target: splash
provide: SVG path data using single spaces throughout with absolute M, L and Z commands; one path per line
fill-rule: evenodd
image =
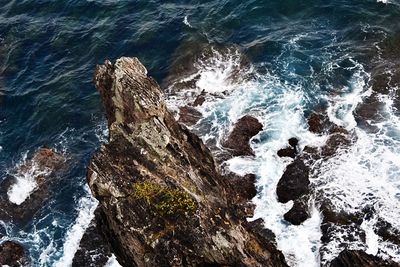
M 49 174 L 51 170 L 47 169 L 39 168 L 36 162 L 32 162 L 31 164 L 27 164 L 27 153 L 28 152 L 24 153 L 21 161 L 16 167 L 17 171 L 15 174 L 11 174 L 15 179 L 15 183 L 11 186 L 7 193 L 10 201 L 18 205 L 22 204 L 30 195 L 37 187 L 36 179 L 40 176 L 45 176 Z M 25 167 L 28 166 L 28 168 Z
M 94 212 L 98 205 L 98 201 L 93 198 L 90 194 L 87 184 L 85 187 L 86 191 L 86 195 L 79 200 L 77 209 L 79 210 L 79 214 L 75 222 L 67 232 L 66 237 L 63 248 L 63 255 L 53 266 L 58 267 L 71 266 L 72 262 L 74 256 L 79 247 L 79 244 L 85 231 L 94 217 Z

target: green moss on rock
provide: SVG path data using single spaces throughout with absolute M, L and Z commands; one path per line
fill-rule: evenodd
M 147 182 L 136 183 L 133 187 L 134 191 L 132 196 L 135 198 L 144 200 L 149 207 L 152 211 L 154 215 L 158 215 L 162 216 L 167 215 L 173 216 L 186 213 L 194 213 L 197 208 L 197 204 L 191 195 L 184 191 L 177 189 L 171 189 L 165 186 L 159 184 Z

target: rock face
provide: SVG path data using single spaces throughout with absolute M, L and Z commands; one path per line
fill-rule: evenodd
M 233 156 L 254 156 L 254 153 L 251 148 L 249 142 L 251 138 L 259 133 L 263 128 L 262 124 L 255 118 L 251 116 L 247 115 L 237 121 L 234 126 L 233 129 L 226 140 L 224 141 L 222 145 L 230 150 Z
M 378 267 L 376 266 L 383 267 L 396 267 L 400 266 L 400 265 L 392 261 L 388 260 L 383 260 L 377 257 L 368 254 L 362 251 L 352 250 L 345 250 L 340 253 L 338 257 L 331 262 L 330 267 Z
M 28 260 L 25 254 L 25 251 L 22 245 L 18 243 L 11 241 L 6 241 L 1 244 L 0 245 L 0 266 L 7 265 L 10 267 L 17 267 L 24 266 L 28 264 Z
M 109 142 L 103 146 L 93 158 L 88 170 L 88 183 L 94 196 L 100 201 L 99 208 L 104 217 L 104 222 L 101 227 L 120 263 L 124 266 L 287 266 L 281 252 L 276 249 L 273 241 L 247 221 L 241 210 L 249 206 L 247 198 L 255 193 L 250 187 L 244 194 L 239 192 L 233 178 L 222 176 L 209 150 L 198 137 L 176 122 L 166 107 L 160 88 L 152 78 L 148 77 L 145 67 L 135 58 L 121 58 L 114 64 L 107 62 L 96 69 L 95 82 L 102 98 L 109 125 Z
M 51 149 L 47 148 L 40 148 L 33 156 L 30 160 L 28 160 L 13 171 L 13 173 L 2 182 L 0 188 L 0 219 L 8 221 L 12 220 L 18 222 L 23 222 L 31 218 L 38 209 L 42 206 L 43 202 L 48 196 L 50 185 L 51 187 L 57 174 L 64 168 L 65 159 L 62 155 L 58 154 Z M 20 176 L 24 177 L 29 176 L 36 182 L 36 187 L 29 197 L 21 203 L 14 203 L 9 200 L 8 193 L 16 183 L 16 177 Z
M 99 208 L 97 208 L 95 212 L 95 218 L 91 222 L 89 226 L 86 230 L 80 242 L 79 248 L 77 252 L 75 253 L 72 264 L 72 267 L 94 267 L 105 266 L 108 260 L 111 256 L 111 248 L 106 236 L 104 236 L 103 231 L 101 226 L 105 224 L 104 217 Z

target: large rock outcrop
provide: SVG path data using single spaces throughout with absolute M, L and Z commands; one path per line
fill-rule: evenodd
M 253 211 L 246 196 L 255 193 L 241 193 L 237 177 L 222 176 L 209 150 L 198 137 L 176 122 L 173 116 L 167 109 L 160 88 L 152 78 L 147 76 L 147 69 L 135 58 L 121 58 L 114 64 L 108 61 L 96 68 L 95 82 L 102 98 L 109 126 L 109 142 L 101 147 L 92 160 L 88 170 L 88 182 L 93 194 L 100 202 L 99 208 L 103 218 L 102 229 L 119 261 L 124 266 L 287 266 L 282 253 L 276 249 L 273 239 L 262 231 L 262 227 L 247 222 L 245 209 Z

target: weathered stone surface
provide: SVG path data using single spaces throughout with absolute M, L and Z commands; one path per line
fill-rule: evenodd
M 200 95 L 196 97 L 195 101 L 193 102 L 193 106 L 200 106 L 204 103 L 206 99 L 205 96 L 205 92 L 203 91 Z
M 224 147 L 229 149 L 233 156 L 254 156 L 254 153 L 251 148 L 249 143 L 250 139 L 259 133 L 263 128 L 262 124 L 255 118 L 251 116 L 247 115 L 237 121 L 234 126 L 232 131 L 230 133 L 227 138 L 222 144 Z
M 48 148 L 40 148 L 33 156 L 32 158 L 16 168 L 0 185 L 0 219 L 8 221 L 12 220 L 18 222 L 24 222 L 33 216 L 38 209 L 42 206 L 43 202 L 48 196 L 50 187 L 54 182 L 55 178 L 60 172 L 64 166 L 65 158 L 61 155 Z M 15 176 L 31 176 L 35 181 L 37 185 L 35 189 L 25 201 L 18 205 L 9 201 L 7 192 L 9 191 L 16 182 Z
M 188 126 L 191 126 L 197 123 L 202 117 L 202 116 L 201 112 L 200 112 L 194 108 L 189 106 L 184 106 L 179 109 L 179 122 L 184 124 Z
M 288 165 L 277 186 L 277 194 L 279 202 L 285 203 L 290 200 L 294 200 L 310 192 L 309 185 L 310 184 L 309 177 L 309 169 L 301 159 L 295 159 L 292 163 Z
M 308 209 L 309 209 L 308 205 L 305 200 L 295 200 L 293 206 L 288 212 L 284 214 L 284 219 L 294 225 L 299 225 L 309 218 L 310 216 Z
M 108 239 L 104 235 L 107 231 L 101 227 L 105 224 L 104 220 L 104 216 L 98 207 L 95 212 L 95 218 L 91 222 L 89 226 L 86 230 L 80 242 L 79 248 L 75 254 L 72 263 L 72 267 L 104 267 L 111 255 L 111 248 Z
M 255 230 L 247 221 L 240 209 L 249 205 L 242 195 L 232 179 L 222 176 L 209 150 L 198 137 L 176 122 L 171 113 L 167 110 L 160 88 L 152 78 L 148 77 L 145 67 L 135 58 L 121 58 L 114 64 L 107 62 L 96 69 L 95 82 L 102 98 L 109 125 L 109 142 L 100 148 L 92 160 L 87 175 L 88 183 L 94 196 L 100 201 L 100 207 L 105 219 L 103 229 L 119 262 L 125 266 L 287 266 L 282 253 L 278 251 L 273 243 Z M 254 194 L 250 188 L 247 197 Z
M 366 253 L 366 252 L 358 250 L 345 250 L 340 253 L 340 255 L 331 262 L 330 267 L 385 267 L 383 266 L 390 267 L 396 267 L 400 266 L 399 264 L 389 260 L 384 260 L 375 256 Z
M 28 263 L 28 259 L 25 253 L 25 249 L 24 248 L 21 244 L 11 241 L 6 241 L 0 244 L 0 266 L 7 265 L 10 267 L 19 267 L 26 266 Z

